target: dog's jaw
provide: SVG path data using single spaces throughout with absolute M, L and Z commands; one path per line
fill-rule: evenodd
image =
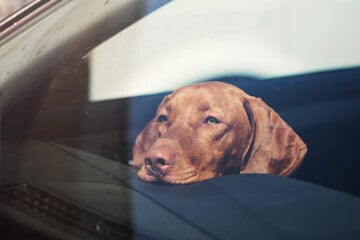
M 194 169 L 190 169 L 179 174 L 179 173 L 174 174 L 168 173 L 164 174 L 156 172 L 149 170 L 144 166 L 138 171 L 138 177 L 142 180 L 148 182 L 158 182 L 170 184 L 175 185 L 183 184 L 187 184 L 197 182 L 213 177 L 214 176 L 205 177 L 201 175 Z

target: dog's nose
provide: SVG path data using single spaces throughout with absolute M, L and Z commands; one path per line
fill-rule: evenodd
M 165 147 L 164 147 L 152 149 L 146 154 L 145 161 L 145 165 L 147 165 L 151 167 L 153 171 L 155 171 L 159 170 L 163 173 L 174 163 L 175 157 L 174 151 L 169 148 Z

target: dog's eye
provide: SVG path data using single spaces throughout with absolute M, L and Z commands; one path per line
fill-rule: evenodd
M 167 116 L 163 115 L 161 115 L 157 118 L 157 122 L 164 124 L 165 124 L 169 121 L 168 120 Z
M 220 122 L 217 118 L 210 116 L 206 118 L 204 122 L 207 124 L 211 125 L 215 125 L 220 123 Z

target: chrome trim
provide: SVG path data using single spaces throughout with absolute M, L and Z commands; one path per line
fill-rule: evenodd
M 29 3 L 12 14 L 0 21 L 0 43 L 5 38 L 19 29 L 23 26 L 31 21 L 38 16 L 43 13 L 51 7 L 64 0 L 35 0 Z

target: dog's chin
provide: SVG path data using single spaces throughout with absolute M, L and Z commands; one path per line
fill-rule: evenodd
M 169 184 L 174 185 L 188 184 L 198 182 L 203 180 L 205 180 L 200 178 L 198 173 L 194 171 L 194 172 L 186 174 L 156 174 L 148 171 L 144 169 L 140 169 L 138 173 L 138 177 L 142 180 L 148 182 L 156 182 Z

